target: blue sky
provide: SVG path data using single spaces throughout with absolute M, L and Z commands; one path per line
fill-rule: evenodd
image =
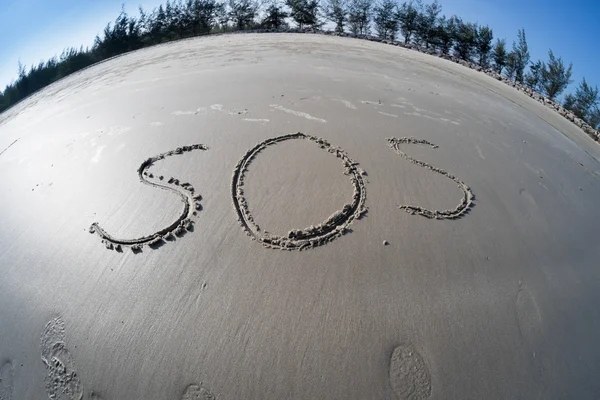
M 573 62 L 573 82 L 568 90 L 573 90 L 584 76 L 589 83 L 600 86 L 600 0 L 438 0 L 442 6 L 444 14 L 449 16 L 455 14 L 466 20 L 491 26 L 495 38 L 506 38 L 509 48 L 516 37 L 518 29 L 524 28 L 532 61 L 539 59 L 547 60 L 548 49 L 552 49 L 555 56 L 561 56 L 566 63 Z
M 600 0 L 464 0 L 439 0 L 447 17 L 455 14 L 468 21 L 489 25 L 493 29 L 495 37 L 506 38 L 509 47 L 515 39 L 518 28 L 525 28 L 532 60 L 546 59 L 548 49 L 552 48 L 556 56 L 561 56 L 566 62 L 573 62 L 573 89 L 583 76 L 593 85 L 600 85 Z M 66 47 L 92 46 L 95 34 L 101 33 L 106 23 L 113 21 L 118 14 L 123 2 L 128 13 L 135 13 L 139 4 L 148 10 L 160 4 L 160 0 L 123 1 L 117 0 L 0 0 L 0 89 L 16 78 L 18 61 L 28 66 L 59 53 Z
M 91 46 L 96 35 L 101 33 L 108 22 L 113 22 L 121 10 L 121 4 L 125 4 L 126 11 L 135 15 L 139 4 L 143 5 L 145 9 L 151 9 L 160 4 L 161 0 L 139 0 L 134 2 L 118 0 L 0 0 L 0 59 L 0 90 L 17 77 L 18 64 L 19 60 L 27 66 L 61 53 L 64 48 L 68 47 Z

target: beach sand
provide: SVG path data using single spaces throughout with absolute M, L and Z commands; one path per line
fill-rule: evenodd
M 600 146 L 567 120 L 521 93 L 485 75 L 441 59 L 397 47 L 354 39 L 296 34 L 247 34 L 207 37 L 150 47 L 97 65 L 59 81 L 0 115 L 0 400 L 39 399 L 276 400 L 287 399 L 596 399 L 600 397 L 600 280 L 598 235 L 600 188 Z

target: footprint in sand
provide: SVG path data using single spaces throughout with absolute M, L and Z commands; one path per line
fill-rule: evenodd
M 59 317 L 55 317 L 46 324 L 41 336 L 41 358 L 46 370 L 45 380 L 47 393 L 50 399 L 56 400 L 60 399 L 65 400 L 81 400 L 83 396 L 83 389 L 74 365 L 74 360 L 65 343 L 64 321 Z
M 516 300 L 516 306 L 519 330 L 522 337 L 527 343 L 528 346 L 532 346 L 536 339 L 541 333 L 541 315 L 537 303 L 531 294 L 526 288 L 520 287 L 517 293 Z
M 424 360 L 418 352 L 410 345 L 400 345 L 394 349 L 391 357 L 389 374 L 390 378 L 390 382 L 393 390 L 399 400 L 423 400 L 429 398 L 431 394 L 431 376 L 428 368 Z
M 210 391 L 200 386 L 192 384 L 188 386 L 182 396 L 181 400 L 215 400 L 216 398 Z
M 0 400 L 13 400 L 14 382 L 14 370 L 11 362 L 7 361 L 0 368 Z
M 405 144 L 420 144 L 429 146 L 435 149 L 438 146 L 426 140 L 409 137 L 391 138 L 387 139 L 390 147 L 403 158 L 414 164 L 428 169 L 434 172 L 438 173 L 455 182 L 463 192 L 463 196 L 460 202 L 454 209 L 442 210 L 429 210 L 418 206 L 408 205 L 401 205 L 398 207 L 412 215 L 418 214 L 430 219 L 458 219 L 468 212 L 472 205 L 475 197 L 469 186 L 453 175 L 440 168 L 431 165 L 427 163 L 413 158 L 401 150 L 400 145 Z
M 529 359 L 531 363 L 529 368 L 537 385 L 531 388 L 537 392 L 536 399 L 544 398 L 544 376 L 542 364 L 543 364 L 543 346 L 540 342 L 543 332 L 542 320 L 539 308 L 535 299 L 528 289 L 520 286 L 515 299 L 518 327 L 523 343 L 530 353 Z

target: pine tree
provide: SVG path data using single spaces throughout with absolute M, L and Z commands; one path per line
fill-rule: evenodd
M 348 24 L 351 32 L 356 35 L 368 35 L 370 32 L 370 26 L 372 15 L 372 0 L 350 0 L 348 8 Z
M 436 31 L 438 16 L 441 13 L 442 9 L 441 5 L 435 0 L 434 2 L 423 7 L 420 2 L 415 3 L 418 12 L 417 23 L 417 29 L 415 33 L 415 39 L 418 44 L 421 44 L 428 48 L 436 45 Z
M 277 2 L 272 2 L 265 11 L 265 16 L 261 22 L 261 26 L 265 28 L 270 28 L 279 29 L 287 26 L 285 19 L 288 15 Z
M 506 43 L 505 39 L 497 39 L 496 43 L 494 47 L 493 52 L 494 68 L 497 73 L 501 74 L 503 69 L 507 62 Z
M 435 34 L 436 38 L 436 42 L 441 54 L 447 55 L 454 44 L 454 40 L 456 33 L 455 19 L 456 18 L 452 17 L 448 19 L 444 15 L 439 19 Z
M 487 25 L 485 26 L 480 26 L 478 29 L 476 39 L 476 51 L 479 58 L 478 64 L 482 67 L 487 68 L 489 65 L 489 55 L 492 48 L 493 32 Z
M 173 40 L 176 36 L 176 15 L 174 12 L 173 6 L 169 0 L 166 1 L 165 8 L 164 35 L 166 40 Z
M 516 76 L 518 65 L 518 57 L 514 52 L 510 52 L 506 57 L 505 74 L 506 77 L 512 80 L 514 80 Z
M 173 15 L 172 24 L 172 34 L 176 39 L 180 39 L 186 37 L 185 27 L 186 25 L 186 18 L 185 9 L 182 3 L 182 0 L 177 0 L 172 3 L 172 9 Z
M 318 0 L 286 0 L 286 4 L 290 9 L 290 15 L 301 29 L 308 26 L 314 28 L 319 26 L 318 12 L 319 6 Z
M 140 29 L 140 34 L 142 37 L 146 35 L 149 31 L 149 26 L 148 15 L 141 5 L 140 7 L 139 5 L 138 10 L 139 16 L 137 20 L 139 29 Z
M 153 11 L 153 23 L 151 29 L 151 35 L 153 38 L 155 43 L 161 42 L 166 29 L 166 14 L 163 8 L 162 3 L 157 10 Z
M 518 31 L 518 43 L 513 42 L 513 49 L 512 53 L 514 53 L 516 63 L 515 78 L 517 82 L 523 83 L 524 77 L 524 71 L 530 60 L 530 57 L 526 40 L 524 28 Z
M 332 22 L 336 24 L 335 32 L 342 33 L 344 32 L 344 26 L 347 21 L 348 17 L 347 3 L 346 0 L 325 0 L 323 7 L 325 18 Z
M 404 43 L 406 44 L 410 43 L 411 39 L 418 28 L 419 10 L 420 2 L 417 3 L 417 7 L 412 1 L 407 2 L 403 2 L 398 11 L 398 17 L 400 29 L 401 33 L 404 38 Z
M 597 106 L 595 106 L 592 111 L 590 111 L 587 118 L 587 122 L 592 128 L 596 129 L 600 129 L 600 108 Z
M 224 3 L 219 3 L 215 0 L 194 0 L 192 13 L 193 17 L 192 30 L 193 28 L 193 34 L 208 34 L 215 27 L 217 23 L 225 24 L 228 20 L 225 5 Z
M 396 12 L 396 2 L 393 0 L 382 0 L 382 2 L 374 8 L 374 14 L 373 21 L 376 33 L 380 39 L 385 39 L 395 40 L 396 35 L 398 28 L 398 22 Z
M 542 61 L 538 60 L 537 62 L 530 65 L 529 72 L 525 74 L 524 78 L 524 82 L 526 86 L 535 91 L 540 92 L 542 91 L 543 84 L 544 80 L 543 75 L 543 71 L 546 65 Z
M 591 116 L 595 117 L 594 111 L 599 105 L 600 101 L 598 87 L 593 87 L 587 83 L 586 79 L 584 77 L 582 81 L 576 89 L 575 94 L 568 94 L 565 98 L 563 106 L 574 113 L 578 117 L 586 121 L 590 121 Z
M 456 20 L 457 26 L 455 36 L 454 52 L 457 57 L 470 62 L 475 51 L 477 40 L 477 24 L 465 22 L 458 18 Z
M 566 70 L 563 61 L 561 57 L 556 58 L 551 50 L 549 50 L 549 59 L 548 63 L 543 65 L 541 72 L 541 87 L 546 95 L 551 99 L 554 100 L 556 96 L 560 95 L 572 81 L 570 80 L 572 73 L 572 62 Z
M 250 27 L 254 24 L 254 20 L 257 12 L 258 5 L 250 0 L 229 0 L 229 4 L 228 19 L 232 22 L 234 27 L 238 30 L 242 30 L 246 29 Z

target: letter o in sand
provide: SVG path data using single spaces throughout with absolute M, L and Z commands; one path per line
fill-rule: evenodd
M 268 139 L 258 144 L 244 155 L 234 169 L 231 188 L 233 202 L 240 224 L 250 237 L 262 243 L 265 247 L 286 250 L 302 250 L 325 244 L 344 234 L 347 228 L 355 219 L 359 219 L 366 211 L 365 203 L 366 197 L 366 192 L 362 174 L 364 173 L 350 157 L 341 149 L 333 146 L 324 139 L 298 132 Z M 345 168 L 345 174 L 349 176 L 354 189 L 352 200 L 319 225 L 301 229 L 292 229 L 287 236 L 277 236 L 262 232 L 253 219 L 244 196 L 244 177 L 249 165 L 258 154 L 269 146 L 288 140 L 296 140 L 309 140 L 322 149 L 341 159 L 342 163 Z

